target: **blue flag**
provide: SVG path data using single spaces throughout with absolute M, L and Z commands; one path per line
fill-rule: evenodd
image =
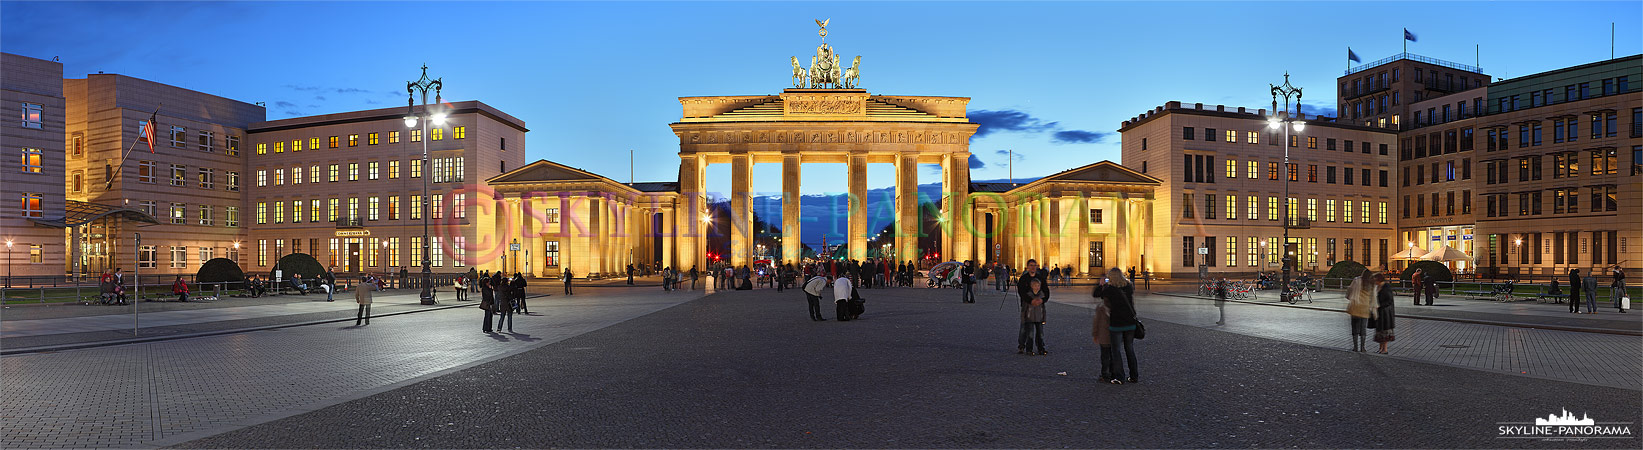
M 1404 30 L 1404 39 L 1408 41 L 1417 42 L 1417 37 L 1405 28 Z
M 1356 62 L 1360 62 L 1361 64 L 1361 60 L 1349 47 L 1347 56 L 1349 61 Z

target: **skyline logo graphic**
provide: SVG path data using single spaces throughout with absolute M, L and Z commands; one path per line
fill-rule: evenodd
M 1549 414 L 1544 417 L 1535 418 L 1532 422 L 1497 422 L 1497 439 L 1537 439 L 1547 441 L 1580 442 L 1590 439 L 1636 439 L 1633 422 L 1598 422 L 1584 412 L 1578 417 L 1566 408 L 1562 408 L 1561 414 Z
M 1549 415 L 1545 418 L 1539 418 L 1535 419 L 1535 426 L 1570 426 L 1595 425 L 1595 420 L 1590 418 L 1583 413 L 1581 418 L 1577 419 L 1567 409 L 1563 409 L 1563 416 Z

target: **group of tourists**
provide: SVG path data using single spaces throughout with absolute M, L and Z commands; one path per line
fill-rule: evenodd
M 1597 291 L 1599 286 L 1596 269 L 1570 269 L 1568 273 L 1568 279 L 1570 287 L 1569 300 L 1569 312 L 1580 314 L 1581 292 L 1585 292 L 1586 306 L 1585 314 L 1595 314 L 1597 310 Z M 1629 308 L 1629 299 L 1625 291 L 1625 273 L 1617 264 L 1610 267 L 1612 280 L 1609 284 L 1611 295 L 1612 305 L 1618 312 L 1625 313 Z
M 529 314 L 525 290 L 527 283 L 521 273 L 515 272 L 511 278 L 505 277 L 499 272 L 481 272 L 476 280 L 481 294 L 480 308 L 484 315 L 484 323 L 481 331 L 485 333 L 499 332 L 505 327 L 511 334 L 514 314 Z
M 860 296 L 856 283 L 846 276 L 840 276 L 832 281 L 832 291 L 835 302 L 835 321 L 846 321 L 858 319 L 865 309 L 865 299 Z M 821 313 L 820 300 L 829 283 L 827 276 L 818 274 L 809 278 L 802 288 L 806 295 L 810 318 L 814 321 L 823 321 L 827 320 Z
M 1392 290 L 1389 284 L 1389 278 L 1383 273 L 1366 270 L 1353 280 L 1346 292 L 1347 308 L 1354 352 L 1366 352 L 1367 329 L 1375 329 L 1373 340 L 1379 344 L 1377 353 L 1388 354 L 1388 344 L 1395 340 L 1396 315 Z

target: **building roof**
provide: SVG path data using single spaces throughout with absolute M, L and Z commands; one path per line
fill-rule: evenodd
M 780 95 L 744 96 L 680 97 L 685 116 L 679 122 L 761 122 L 784 121 L 864 121 L 968 123 L 965 108 L 969 99 L 964 97 L 902 96 L 872 95 L 861 89 L 786 89 Z
M 1006 183 L 990 182 L 972 182 L 970 185 L 970 192 L 1005 193 L 1026 183 Z
M 637 182 L 635 183 L 624 183 L 642 192 L 679 192 L 679 182 Z
M 407 109 L 399 107 L 386 108 L 326 114 L 268 121 L 251 124 L 247 129 L 248 133 L 268 132 L 310 127 L 387 120 L 402 120 L 407 114 Z M 446 113 L 451 115 L 475 113 L 492 119 L 523 132 L 529 132 L 524 122 L 493 107 L 477 100 L 444 103 L 449 108 Z
M 581 169 L 567 166 L 543 159 L 526 165 L 509 172 L 497 175 L 485 181 L 489 184 L 568 181 L 614 181 L 600 175 Z

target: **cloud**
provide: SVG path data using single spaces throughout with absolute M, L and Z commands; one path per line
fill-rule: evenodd
M 323 101 L 326 100 L 326 97 L 322 96 L 314 96 L 315 100 Z
M 1096 143 L 1106 137 L 1109 133 L 1104 133 L 1081 130 L 1066 130 L 1055 132 L 1052 137 L 1052 142 L 1067 144 L 1081 144 Z
M 969 167 L 971 170 L 985 168 L 986 164 L 974 154 L 971 154 L 969 158 Z
M 279 108 L 294 108 L 298 106 L 293 103 L 285 101 L 276 101 L 273 105 Z
M 1330 117 L 1336 117 L 1337 109 L 1332 106 L 1322 106 L 1324 107 L 1302 104 L 1300 110 L 1301 113 L 1309 117 L 1321 116 Z
M 980 125 L 972 137 L 982 137 L 997 131 L 1036 132 L 1040 132 L 1053 129 L 1057 126 L 1056 122 L 1044 122 L 1024 112 L 1013 110 L 979 110 L 968 113 L 969 120 Z
M 297 111 L 285 111 L 285 115 L 293 117 L 302 116 L 303 114 Z
M 1026 158 L 1023 153 L 1013 153 L 1009 150 L 998 150 L 994 153 L 999 156 L 1004 156 L 1006 160 L 1010 159 L 1013 155 L 1014 160 L 1018 161 L 1022 161 Z

